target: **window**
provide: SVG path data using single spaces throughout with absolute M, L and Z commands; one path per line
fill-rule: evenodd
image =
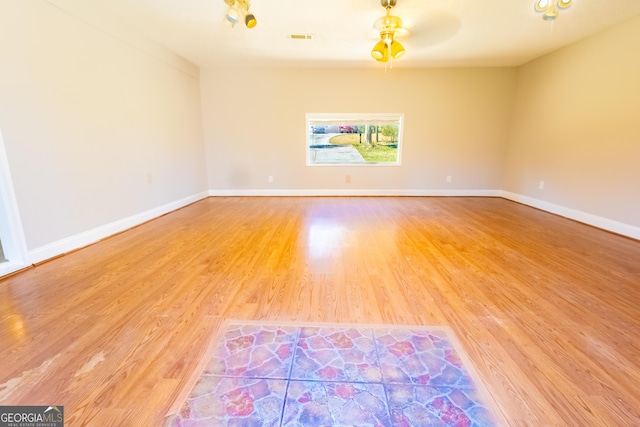
M 400 165 L 401 155 L 403 115 L 398 113 L 332 114 L 310 113 L 307 116 L 307 165 Z

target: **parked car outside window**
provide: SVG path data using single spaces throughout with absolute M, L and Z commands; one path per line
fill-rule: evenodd
M 349 125 L 340 125 L 339 127 L 340 133 L 358 133 L 358 128 L 357 126 Z

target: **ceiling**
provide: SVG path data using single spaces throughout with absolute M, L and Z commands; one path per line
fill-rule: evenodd
M 252 0 L 251 9 L 259 23 L 251 30 L 239 24 L 232 28 L 223 20 L 227 7 L 223 0 L 79 0 L 103 18 L 112 20 L 163 45 L 200 67 L 209 68 L 229 65 L 327 67 L 385 67 L 371 58 L 370 51 L 377 40 L 372 28 L 373 22 L 386 12 L 378 0 Z M 534 0 L 398 0 L 392 14 L 401 16 L 411 35 L 400 40 L 408 51 L 403 58 L 394 62 L 393 67 L 516 66 L 549 52 L 582 39 L 640 14 L 640 0 L 574 0 L 571 7 L 561 11 L 556 21 L 544 21 L 541 14 L 534 11 Z M 311 41 L 286 38 L 290 34 L 312 34 Z

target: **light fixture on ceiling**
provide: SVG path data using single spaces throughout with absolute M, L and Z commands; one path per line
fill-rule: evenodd
M 404 55 L 406 51 L 403 45 L 396 39 L 408 34 L 408 31 L 402 27 L 402 18 L 390 14 L 391 8 L 396 5 L 397 0 L 381 0 L 381 4 L 386 10 L 386 15 L 376 20 L 373 26 L 380 34 L 380 40 L 374 46 L 371 52 L 372 57 L 379 62 L 391 62 L 400 58 Z
M 572 0 L 537 0 L 534 7 L 537 12 L 543 13 L 543 20 L 552 20 L 556 19 L 559 11 L 559 9 L 565 9 L 572 5 Z
M 244 22 L 247 28 L 253 28 L 257 25 L 257 21 L 254 15 L 249 11 L 250 7 L 250 0 L 223 0 L 229 7 L 225 15 L 225 19 L 233 26 L 239 22 L 242 15 L 244 18 Z

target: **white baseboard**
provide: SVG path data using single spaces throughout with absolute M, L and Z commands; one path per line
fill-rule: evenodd
M 29 266 L 7 262 L 3 262 L 1 263 L 0 264 L 0 278 L 25 268 Z
M 500 191 L 500 197 L 530 206 L 567 218 L 618 234 L 635 239 L 640 240 L 640 227 L 634 226 L 609 219 L 548 202 L 530 197 L 505 191 Z
M 86 246 L 105 238 L 134 227 L 143 223 L 188 205 L 209 196 L 206 191 L 189 197 L 157 207 L 149 210 L 96 228 L 46 245 L 32 250 L 28 251 L 28 263 L 33 264 L 38 263 L 43 261 Z
M 209 190 L 209 195 L 213 197 L 256 196 L 384 196 L 463 197 L 500 197 L 530 206 L 621 235 L 640 240 L 640 227 L 634 226 L 548 202 L 541 200 L 501 190 L 430 190 L 408 189 L 377 190 L 361 189 L 304 189 L 300 190 L 280 189 L 250 189 L 248 190 Z
M 500 197 L 530 206 L 628 237 L 640 240 L 640 227 L 634 226 L 533 198 L 501 190 L 371 190 L 304 189 L 306 190 L 212 190 L 185 198 L 96 228 L 43 246 L 29 251 L 27 255 L 28 259 L 27 265 L 18 265 L 7 263 L 0 264 L 0 277 L 31 264 L 38 263 L 91 244 L 110 236 L 126 230 L 200 200 L 209 196 L 218 197 L 247 196 L 376 196 L 471 197 Z
M 256 196 L 269 196 L 273 197 L 282 196 L 286 197 L 297 196 L 303 197 L 308 196 L 395 196 L 430 196 L 434 197 L 439 196 L 462 197 L 501 197 L 501 191 L 497 190 L 431 190 L 409 189 L 394 189 L 384 190 L 378 189 L 374 190 L 366 189 L 302 189 L 298 190 L 284 189 L 264 190 L 254 189 L 252 190 L 209 190 L 209 195 L 213 197 Z

